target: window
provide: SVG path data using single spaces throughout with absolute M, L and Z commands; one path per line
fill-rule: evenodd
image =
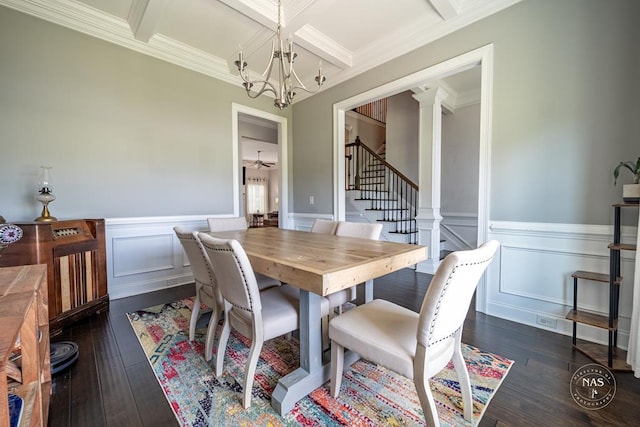
M 268 179 L 264 178 L 253 178 L 247 178 L 246 194 L 247 196 L 247 212 L 251 214 L 256 213 L 267 213 L 267 193 Z

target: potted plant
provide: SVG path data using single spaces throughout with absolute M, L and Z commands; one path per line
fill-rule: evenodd
M 623 199 L 625 203 L 640 203 L 640 158 L 639 156 L 635 164 L 631 161 L 624 162 L 620 162 L 614 170 L 613 174 L 614 176 L 614 184 L 615 186 L 621 168 L 625 168 L 631 171 L 633 175 L 633 184 L 625 184 L 623 187 Z

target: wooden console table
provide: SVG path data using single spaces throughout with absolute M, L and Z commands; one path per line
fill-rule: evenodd
M 67 325 L 87 316 L 108 308 L 109 302 L 107 287 L 105 239 L 105 225 L 103 219 L 78 219 L 49 222 L 36 222 L 14 223 L 24 231 L 22 239 L 6 248 L 0 259 L 0 267 L 37 264 L 46 264 L 47 268 L 50 334 L 54 335 Z
M 21 425 L 36 426 L 47 426 L 51 383 L 49 331 L 47 308 L 47 280 L 46 265 L 31 265 L 28 266 L 0 268 L 0 343 L 0 425 L 9 426 L 8 393 L 10 392 L 23 398 L 24 406 Z M 9 359 L 15 349 L 18 338 L 20 339 L 21 355 L 21 367 Z

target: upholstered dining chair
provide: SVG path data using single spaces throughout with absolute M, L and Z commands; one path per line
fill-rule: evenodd
M 359 238 L 373 240 L 378 240 L 382 230 L 382 224 L 376 223 L 363 223 L 340 221 L 337 225 L 335 233 L 338 236 L 354 237 Z M 342 313 L 342 307 L 346 302 L 354 300 L 356 297 L 356 288 L 354 285 L 353 287 L 328 295 L 327 298 L 329 300 L 330 310 L 338 309 L 338 313 Z
M 208 218 L 207 220 L 210 233 L 211 232 L 218 232 L 242 230 L 248 229 L 248 224 L 245 217 L 231 217 L 227 218 Z M 259 289 L 262 290 L 281 285 L 281 282 L 277 280 L 256 272 L 256 277 Z
M 435 404 L 428 380 L 443 369 L 452 358 L 459 381 L 463 400 L 464 419 L 472 421 L 473 405 L 469 375 L 461 351 L 461 340 L 463 325 L 473 294 L 479 281 L 499 246 L 498 241 L 492 240 L 473 250 L 452 252 L 442 261 L 429 285 L 419 314 L 390 302 L 378 299 L 352 309 L 332 319 L 329 325 L 329 336 L 331 340 L 331 377 L 330 390 L 334 398 L 338 396 L 341 383 L 345 348 L 350 349 L 365 359 L 384 366 L 414 380 L 427 425 L 440 426 Z
M 180 226 L 175 226 L 174 232 L 181 243 L 191 267 L 196 289 L 196 296 L 192 310 L 189 328 L 189 340 L 194 341 L 196 325 L 199 315 L 202 302 L 208 307 L 212 309 L 212 313 L 207 330 L 205 345 L 205 360 L 210 360 L 212 356 L 212 349 L 218 320 L 222 312 L 223 304 L 222 296 L 218 290 L 216 280 L 214 275 L 207 255 L 202 248 L 197 232 L 190 231 Z
M 263 291 L 259 291 L 254 273 L 248 257 L 238 241 L 218 239 L 201 232 L 200 237 L 204 249 L 212 263 L 216 276 L 219 288 L 224 300 L 224 324 L 219 339 L 216 357 L 216 376 L 222 376 L 224 357 L 231 327 L 251 340 L 251 346 L 245 369 L 244 387 L 242 401 L 244 408 L 248 408 L 251 403 L 251 393 L 256 367 L 262 347 L 265 341 L 291 332 L 299 328 L 299 289 L 286 285 L 271 288 Z M 328 303 L 323 310 L 325 315 L 328 311 Z
M 329 220 L 317 218 L 313 223 L 310 231 L 316 233 L 330 234 L 334 234 L 338 224 L 338 221 Z

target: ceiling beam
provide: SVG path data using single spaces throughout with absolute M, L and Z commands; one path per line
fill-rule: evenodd
M 308 0 L 304 5 L 303 2 L 298 3 L 298 11 L 291 10 L 291 15 L 286 27 L 287 34 L 294 34 L 294 42 L 318 56 L 324 61 L 332 64 L 342 69 L 350 68 L 353 64 L 353 53 L 338 43 L 333 39 L 307 23 L 315 16 L 321 15 L 328 9 L 334 7 L 337 0 Z
M 448 20 L 453 18 L 457 16 L 459 12 L 458 4 L 458 0 L 428 0 L 433 7 L 444 20 Z
M 312 17 L 321 13 L 333 6 L 337 0 L 303 0 L 291 4 L 290 9 L 281 12 L 281 35 L 285 40 L 292 35 L 295 43 L 308 50 L 321 58 L 321 60 L 343 69 L 351 67 L 353 62 L 352 52 L 346 49 L 325 34 L 307 24 Z M 271 40 L 277 25 L 277 6 L 273 7 L 273 3 L 254 0 L 219 0 L 228 6 L 266 27 L 257 32 L 246 42 L 241 46 L 246 57 Z M 234 62 L 237 58 L 235 54 L 226 60 L 230 71 L 237 75 L 237 69 Z
M 352 52 L 340 45 L 333 39 L 309 25 L 305 25 L 295 33 L 295 43 L 308 50 L 318 56 L 324 61 L 328 62 L 342 69 L 350 68 L 353 64 L 353 56 Z
M 218 0 L 222 3 L 242 14 L 266 27 L 271 28 L 275 30 L 277 23 L 278 14 L 277 7 L 273 2 L 262 1 L 258 0 Z
M 165 8 L 170 0 L 133 0 L 132 5 L 127 20 L 135 39 L 147 43 L 155 33 L 156 28 L 164 13 Z

